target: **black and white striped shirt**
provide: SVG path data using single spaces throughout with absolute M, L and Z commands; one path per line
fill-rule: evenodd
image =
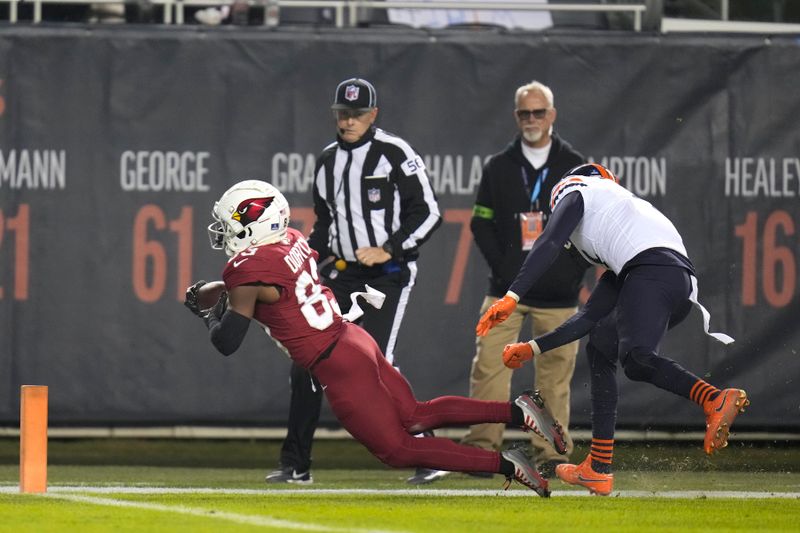
M 412 260 L 418 256 L 417 249 L 441 223 L 439 208 L 422 159 L 403 139 L 373 126 L 357 143 L 346 143 L 340 139 L 325 148 L 317 161 L 313 194 L 316 219 L 309 243 L 324 258 L 331 254 L 350 262 L 356 262 L 355 249 L 362 247 L 382 247 L 388 240 L 395 259 Z

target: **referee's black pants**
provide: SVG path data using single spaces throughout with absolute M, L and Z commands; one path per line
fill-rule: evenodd
M 332 262 L 321 270 L 324 284 L 331 289 L 343 313 L 348 312 L 351 306 L 350 293 L 363 292 L 366 284 L 386 294 L 386 298 L 381 309 L 376 309 L 368 304 L 359 302 L 365 314 L 358 322 L 374 339 L 389 362 L 395 366 L 394 351 L 399 330 L 416 276 L 416 261 L 366 267 L 355 263 L 348 263 L 346 268 L 341 271 L 335 269 Z M 291 371 L 291 396 L 289 416 L 287 424 L 287 434 L 281 449 L 280 464 L 285 467 L 291 466 L 298 472 L 305 472 L 310 468 L 313 437 L 319 421 L 323 392 L 320 385 L 309 371 L 293 363 Z

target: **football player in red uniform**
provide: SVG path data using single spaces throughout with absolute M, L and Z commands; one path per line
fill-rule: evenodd
M 462 397 L 446 396 L 423 402 L 417 401 L 404 377 L 386 361 L 372 337 L 361 328 L 342 317 L 332 292 L 319 282 L 316 251 L 312 250 L 300 232 L 288 227 L 290 211 L 287 201 L 277 189 L 264 181 L 250 180 L 238 183 L 225 192 L 213 208 L 214 222 L 208 227 L 214 249 L 223 249 L 230 258 L 222 274 L 226 289 L 215 306 L 207 311 L 199 309 L 196 296 L 202 281 L 188 288 L 185 305 L 206 322 L 213 345 L 225 356 L 239 349 L 251 320 L 258 321 L 294 362 L 310 370 L 322 385 L 332 410 L 344 428 L 385 464 L 399 468 L 422 467 L 452 471 L 502 473 L 544 496 L 549 496 L 548 484 L 520 449 L 507 450 L 501 453 L 458 444 L 446 438 L 412 436 L 426 430 L 446 426 L 494 422 L 506 423 L 541 434 L 563 453 L 566 448 L 561 426 L 553 419 L 537 392 L 525 392 L 513 402 L 480 401 Z

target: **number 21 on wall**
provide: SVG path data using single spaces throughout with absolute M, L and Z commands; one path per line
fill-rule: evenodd
M 0 210 L 0 259 L 5 260 L 13 255 L 13 266 L 12 271 L 14 272 L 13 289 L 7 293 L 0 280 L 0 299 L 7 297 L 20 301 L 27 300 L 29 292 L 29 240 L 30 228 L 29 223 L 30 217 L 28 204 L 20 204 L 17 210 L 16 216 L 4 216 L 3 210 Z M 13 243 L 11 238 L 13 235 Z

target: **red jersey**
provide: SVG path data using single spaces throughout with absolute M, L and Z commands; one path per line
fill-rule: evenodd
M 223 279 L 228 290 L 238 286 L 260 284 L 277 286 L 280 291 L 280 300 L 274 304 L 256 303 L 254 319 L 263 325 L 266 331 L 289 355 L 299 365 L 308 368 L 314 363 L 321 353 L 338 339 L 343 329 L 343 320 L 337 303 L 330 289 L 320 284 L 316 262 L 318 255 L 316 251 L 312 250 L 300 232 L 290 228 L 283 240 L 272 244 L 252 246 L 240 252 L 229 260 L 223 272 Z

